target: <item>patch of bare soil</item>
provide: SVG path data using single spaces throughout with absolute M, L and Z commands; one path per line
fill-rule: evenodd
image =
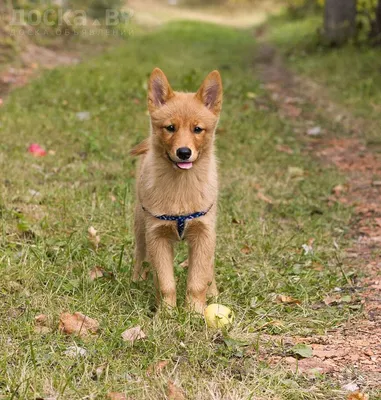
M 0 74 L 0 95 L 1 97 L 8 93 L 13 88 L 24 86 L 26 84 L 42 70 L 51 69 L 55 68 L 61 65 L 69 65 L 78 63 L 80 59 L 77 53 L 61 50 L 53 50 L 32 44 L 28 44 L 17 56 L 17 60 L 13 63 L 2 70 Z
M 355 213 L 351 230 L 352 246 L 346 250 L 346 263 L 354 267 L 358 272 L 358 278 L 353 284 L 353 290 L 363 308 L 361 316 L 352 321 L 348 321 L 346 325 L 323 336 L 307 338 L 283 338 L 293 344 L 301 342 L 310 344 L 313 350 L 313 357 L 298 360 L 292 357 L 269 356 L 272 363 L 282 363 L 299 373 L 310 374 L 316 372 L 331 374 L 343 383 L 352 382 L 354 388 L 381 387 L 381 262 L 380 258 L 381 232 L 381 156 L 371 151 L 365 144 L 360 135 L 369 126 L 368 122 L 354 117 L 345 108 L 332 102 L 324 89 L 313 83 L 291 73 L 284 65 L 280 56 L 272 46 L 263 43 L 256 60 L 256 66 L 268 92 L 272 106 L 276 106 L 280 115 L 292 123 L 296 131 L 306 136 L 306 151 L 318 157 L 323 162 L 335 165 L 346 177 L 346 184 L 334 187 L 329 202 L 341 202 L 354 207 Z M 336 122 L 345 135 L 323 131 L 318 122 L 322 117 Z M 327 299 L 325 306 L 334 306 L 334 300 Z M 303 105 L 314 105 L 312 112 L 310 107 L 306 110 Z M 288 149 L 278 149 L 283 152 Z

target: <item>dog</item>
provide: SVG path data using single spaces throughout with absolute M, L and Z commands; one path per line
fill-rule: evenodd
M 196 93 L 177 92 L 172 89 L 165 74 L 159 68 L 155 68 L 150 76 L 148 88 L 148 107 L 151 129 L 150 136 L 132 150 L 130 154 L 140 156 L 136 180 L 136 201 L 134 226 L 135 236 L 135 261 L 132 280 L 136 282 L 147 278 L 148 271 L 145 261 L 152 267 L 158 304 L 176 308 L 176 288 L 173 265 L 174 249 L 175 242 L 183 239 L 187 241 L 189 249 L 186 300 L 186 307 L 201 314 L 205 308 L 207 295 L 214 296 L 218 295 L 214 270 L 214 257 L 216 241 L 216 222 L 218 187 L 217 165 L 214 146 L 216 129 L 221 111 L 223 94 L 221 77 L 218 71 L 212 71 L 205 79 Z

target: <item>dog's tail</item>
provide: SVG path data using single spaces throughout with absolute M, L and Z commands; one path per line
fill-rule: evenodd
M 137 145 L 131 149 L 130 154 L 130 155 L 135 156 L 139 156 L 147 153 L 149 149 L 149 139 L 147 138 Z

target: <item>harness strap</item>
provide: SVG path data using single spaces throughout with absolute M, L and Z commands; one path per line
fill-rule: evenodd
M 177 230 L 180 238 L 182 239 L 185 228 L 185 225 L 186 221 L 201 217 L 205 215 L 209 212 L 213 205 L 213 203 L 206 211 L 202 211 L 184 215 L 155 215 L 153 214 L 142 205 L 142 209 L 147 212 L 154 217 L 161 220 L 168 221 L 176 221 L 177 223 Z

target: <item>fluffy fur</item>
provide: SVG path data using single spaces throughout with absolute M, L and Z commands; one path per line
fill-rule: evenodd
M 205 216 L 186 222 L 184 237 L 189 246 L 189 265 L 186 300 L 188 307 L 198 312 L 203 312 L 207 294 L 218 295 L 214 274 L 214 257 L 216 237 L 215 229 L 218 191 L 217 168 L 214 147 L 215 132 L 222 106 L 222 85 L 219 71 L 213 71 L 207 76 L 197 93 L 174 92 L 165 75 L 160 69 L 155 68 L 149 80 L 148 105 L 151 123 L 151 135 L 130 152 L 141 157 L 137 173 L 137 199 L 135 213 L 135 235 L 136 243 L 133 281 L 145 279 L 148 271 L 144 269 L 143 261 L 149 261 L 153 269 L 157 296 L 158 301 L 172 307 L 176 307 L 176 289 L 173 266 L 173 244 L 180 239 L 177 230 L 176 222 L 158 220 L 152 215 L 183 215 L 206 210 L 212 205 L 211 209 Z M 192 154 L 187 162 L 192 164 L 191 169 L 181 169 L 182 162 L 177 155 L 177 150 L 183 147 L 191 148 Z M 143 211 L 142 205 L 149 211 Z M 174 131 L 167 130 L 172 126 Z

